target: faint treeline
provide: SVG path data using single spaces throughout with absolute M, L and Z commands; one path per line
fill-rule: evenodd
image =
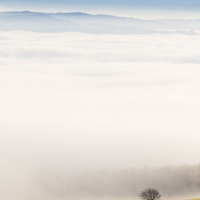
M 185 195 L 191 195 L 200 194 L 200 165 L 196 166 L 181 166 L 175 167 L 171 166 L 160 168 L 127 169 L 121 170 L 106 170 L 89 172 L 89 171 L 80 173 L 78 174 L 70 175 L 67 172 L 61 171 L 55 173 L 52 171 L 38 176 L 39 183 L 43 190 L 52 195 L 71 196 L 113 196 L 128 196 L 137 196 L 140 192 L 142 190 L 147 187 L 155 187 L 160 191 L 162 195 L 168 196 Z

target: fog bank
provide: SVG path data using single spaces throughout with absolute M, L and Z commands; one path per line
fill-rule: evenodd
M 200 36 L 175 35 L 98 35 L 75 33 L 59 33 L 51 34 L 14 31 L 12 32 L 0 32 L 0 120 L 1 124 L 0 129 L 0 157 L 1 195 L 2 199 L 49 199 L 51 195 L 58 199 L 82 188 L 79 183 L 84 186 L 87 195 L 103 194 L 108 195 L 135 195 L 140 188 L 137 184 L 139 180 L 143 180 L 142 187 L 149 185 L 145 178 L 145 174 L 125 171 L 121 173 L 115 172 L 122 169 L 141 168 L 145 166 L 158 167 L 170 165 L 195 164 L 200 163 L 197 155 L 200 137 L 199 132 L 200 95 L 199 90 L 200 85 L 199 52 Z M 162 186 L 164 194 L 175 194 L 174 189 L 170 192 L 169 184 L 164 182 L 168 176 L 166 171 L 160 181 L 160 170 L 157 181 L 154 176 L 148 180 L 155 180 L 155 186 Z M 82 171 L 89 171 L 89 177 L 83 177 L 80 182 L 79 176 Z M 98 177 L 98 170 L 104 170 L 113 172 Z M 178 188 L 177 193 L 179 194 L 183 191 L 177 182 Z M 91 172 L 95 172 L 94 178 L 91 177 Z M 102 186 L 102 193 L 98 186 Z M 188 188 L 187 193 L 193 191 Z M 183 188 L 187 188 L 187 182 Z M 154 170 L 151 174 L 155 174 Z

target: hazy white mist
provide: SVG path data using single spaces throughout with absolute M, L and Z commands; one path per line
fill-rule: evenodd
M 159 35 L 138 36 L 134 35 L 95 35 L 74 33 L 52 34 L 46 34 L 19 32 L 0 32 L 0 57 L 1 125 L 0 130 L 2 135 L 1 144 L 2 151 L 5 156 L 34 156 L 42 162 L 67 162 L 69 168 L 92 167 L 126 167 L 135 166 L 192 163 L 198 162 L 198 158 L 194 152 L 198 152 L 199 130 L 199 101 L 200 95 L 198 89 L 200 85 L 199 76 L 199 36 Z
M 36 33 L 16 31 L 0 32 L 0 132 L 1 136 L 0 145 L 0 178 L 2 199 L 24 199 L 39 198 L 48 199 L 48 196 L 41 196 L 39 182 L 35 181 L 39 176 L 41 181 L 46 179 L 42 177 L 54 173 L 62 177 L 72 175 L 85 170 L 93 171 L 102 169 L 111 170 L 129 169 L 133 167 L 140 168 L 145 166 L 154 167 L 169 165 L 198 164 L 199 141 L 200 97 L 200 72 L 199 63 L 200 36 L 155 34 L 151 35 L 98 35 L 78 33 Z M 47 183 L 58 184 L 53 179 Z

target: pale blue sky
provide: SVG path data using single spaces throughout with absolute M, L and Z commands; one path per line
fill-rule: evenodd
M 59 6 L 66 5 L 75 5 L 79 4 L 85 6 L 85 5 L 90 6 L 95 6 L 93 5 L 102 6 L 109 6 L 111 5 L 115 7 L 120 6 L 127 7 L 131 6 L 132 7 L 153 8 L 160 8 L 181 9 L 199 9 L 200 7 L 200 1 L 198 0 L 41 0 L 0 0 L 0 4 L 9 6 L 12 5 L 22 6 L 27 5 L 34 5 L 32 6 L 44 5 L 48 6 L 55 5 L 61 5 Z
M 78 11 L 94 13 L 104 13 L 113 14 L 130 15 L 134 16 L 133 12 L 138 13 L 139 10 L 142 15 L 142 11 L 148 13 L 148 12 L 152 14 L 156 12 L 159 12 L 163 14 L 163 10 L 164 11 L 171 14 L 176 12 L 177 16 L 181 12 L 186 12 L 187 14 L 191 13 L 191 16 L 195 16 L 198 12 L 200 8 L 200 0 L 0 0 L 0 10 L 26 10 L 51 11 L 55 12 L 60 11 Z

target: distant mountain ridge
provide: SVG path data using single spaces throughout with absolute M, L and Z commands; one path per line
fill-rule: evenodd
M 126 17 L 121 17 L 112 15 L 104 14 L 92 14 L 81 12 L 40 12 L 24 11 L 2 11 L 4 12 L 0 12 L 0 15 L 8 14 L 23 15 L 33 15 L 37 14 L 50 15 L 61 15 L 59 14 L 66 15 L 72 15 L 87 16 L 105 16 L 119 18 L 128 18 Z
M 121 17 L 117 16 L 102 14 L 91 14 L 79 12 L 53 13 L 36 12 L 26 11 L 11 11 L 9 12 L 0 12 L 0 31 L 7 31 L 18 30 L 23 31 L 46 32 L 78 32 L 102 34 L 145 34 L 162 33 L 167 34 L 171 33 L 188 34 L 200 34 L 200 19 L 192 20 L 179 20 L 181 19 L 173 20 L 143 20 L 132 18 Z
M 117 16 L 104 14 L 90 14 L 82 12 L 58 12 L 54 13 L 48 12 L 50 13 L 40 12 L 23 11 L 9 11 L 5 12 L 0 12 L 0 16 L 12 16 L 10 15 L 19 16 L 38 16 L 36 15 L 51 16 L 53 17 L 58 16 L 75 17 L 100 17 L 104 18 L 121 19 L 134 19 L 132 18 L 121 17 Z

